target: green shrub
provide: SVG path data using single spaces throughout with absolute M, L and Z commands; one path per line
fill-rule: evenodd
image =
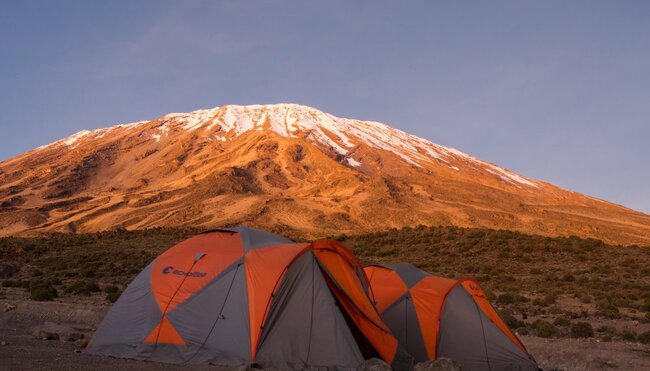
M 4 280 L 2 283 L 2 287 L 20 287 L 20 285 L 19 281 L 11 280 Z
M 556 317 L 553 323 L 555 326 L 566 327 L 564 326 L 569 326 L 571 323 L 571 321 L 567 318 L 563 316 L 558 316 L 560 317 Z
M 507 326 L 512 329 L 516 329 L 525 326 L 525 323 L 515 318 L 514 316 L 510 315 L 503 315 L 502 318 Z
M 568 274 L 563 275 L 561 279 L 562 281 L 569 282 L 574 282 L 576 280 L 574 276 L 571 274 L 570 274 L 566 273 Z
M 72 294 L 83 296 L 90 296 L 91 293 L 100 291 L 99 287 L 95 281 L 77 281 L 69 285 L 65 289 L 65 291 Z
M 606 318 L 611 319 L 619 318 L 620 317 L 620 313 L 618 307 L 615 305 L 606 301 L 602 301 L 598 303 L 598 310 L 597 314 Z
M 503 305 L 508 305 L 518 303 L 527 302 L 530 300 L 529 299 L 521 295 L 514 294 L 509 292 L 508 292 L 498 296 L 496 300 L 497 303 Z
M 621 338 L 626 341 L 635 341 L 636 339 L 636 334 L 632 331 L 629 329 L 624 329 L 624 330 L 620 332 Z
M 592 303 L 593 300 L 592 300 L 591 296 L 590 296 L 586 294 L 582 294 L 584 295 L 579 295 L 579 300 L 583 303 L 587 304 Z
M 571 336 L 578 338 L 583 338 L 592 337 L 594 336 L 594 332 L 592 327 L 589 323 L 585 322 L 577 322 L 571 326 Z
M 558 330 L 554 325 L 546 321 L 542 320 L 536 320 L 533 324 L 534 331 L 536 335 L 540 337 L 547 338 L 557 336 Z
M 637 340 L 643 344 L 650 344 L 650 331 L 647 331 L 638 336 Z
M 115 303 L 119 298 L 121 296 L 121 292 L 115 291 L 117 292 L 111 292 L 107 293 L 106 298 L 107 301 L 111 303 Z
M 532 304 L 538 306 L 543 307 L 549 306 L 556 303 L 557 297 L 555 294 L 548 294 L 542 299 L 535 299 Z
M 529 329 L 526 327 L 521 327 L 517 329 L 518 334 L 521 335 L 529 335 L 530 333 Z
M 47 283 L 40 283 L 35 285 L 30 288 L 30 295 L 32 300 L 39 301 L 50 301 L 54 300 L 54 298 L 58 297 L 58 292 L 54 287 Z
M 119 291 L 119 287 L 118 287 L 114 285 L 108 285 L 104 287 L 103 290 L 106 293 L 115 293 Z
M 609 335 L 617 333 L 616 332 L 616 330 L 614 327 L 608 326 L 601 326 L 596 329 L 597 332 L 602 333 L 611 334 Z

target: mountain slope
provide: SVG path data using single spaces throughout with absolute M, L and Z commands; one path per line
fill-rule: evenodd
M 0 234 L 8 234 L 47 231 L 93 231 L 122 227 L 130 229 L 163 226 L 193 225 L 208 226 L 245 223 L 262 227 L 284 227 L 302 230 L 316 236 L 334 233 L 351 233 L 418 224 L 497 228 L 551 236 L 570 235 L 599 238 L 611 243 L 650 244 L 650 216 L 610 203 L 558 188 L 550 184 L 527 178 L 453 149 L 438 145 L 380 123 L 338 118 L 309 107 L 290 104 L 226 106 L 186 113 L 168 114 L 157 119 L 79 133 L 0 163 Z

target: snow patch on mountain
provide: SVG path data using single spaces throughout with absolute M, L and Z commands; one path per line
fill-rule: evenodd
M 531 181 L 519 175 L 507 170 L 491 164 L 488 164 L 489 167 L 485 168 L 485 172 L 486 171 L 490 173 L 496 175 L 505 181 L 516 185 L 517 183 L 527 185 L 532 187 L 539 188 L 539 186 Z
M 72 135 L 66 139 L 62 141 L 62 144 L 74 147 L 75 143 L 76 143 L 81 139 L 90 134 L 91 134 L 91 132 L 87 130 L 82 130 Z
M 361 166 L 361 162 L 358 161 L 351 157 L 347 157 L 349 158 L 346 158 L 346 161 L 350 166 L 357 167 Z

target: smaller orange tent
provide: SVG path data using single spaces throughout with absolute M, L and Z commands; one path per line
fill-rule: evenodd
M 431 275 L 410 264 L 395 264 L 375 265 L 364 268 L 370 284 L 370 290 L 382 319 L 389 327 L 402 346 L 419 362 L 444 357 L 452 359 L 461 365 L 462 370 L 538 370 L 536 363 L 528 353 L 525 347 L 501 319 L 489 302 L 477 281 L 470 279 L 452 280 Z

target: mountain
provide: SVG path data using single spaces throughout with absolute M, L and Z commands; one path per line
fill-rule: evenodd
M 0 163 L 0 235 L 25 234 L 48 231 L 83 232 L 117 228 L 138 229 L 159 226 L 213 226 L 245 224 L 267 228 L 297 229 L 313 236 L 378 230 L 409 225 L 449 225 L 514 230 L 532 234 L 591 237 L 618 244 L 650 244 L 650 216 L 615 204 L 559 188 L 551 184 L 528 178 L 454 149 L 435 144 L 381 123 L 339 118 L 310 107 L 292 104 L 239 106 L 230 105 L 187 113 L 171 113 L 151 121 L 143 121 L 91 131 L 83 131 Z

